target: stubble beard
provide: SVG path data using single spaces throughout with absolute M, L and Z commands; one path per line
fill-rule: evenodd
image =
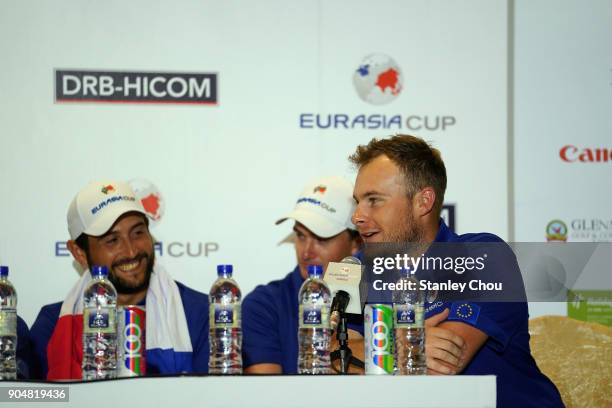
M 413 245 L 423 243 L 424 234 L 423 230 L 415 221 L 413 213 L 411 209 L 407 209 L 397 222 L 397 228 L 389 233 L 385 238 L 385 242 L 394 243 L 405 243 Z
M 147 264 L 144 279 L 140 282 L 135 284 L 127 281 L 121 278 L 114 273 L 114 266 L 111 265 L 109 269 L 109 274 L 108 278 L 115 288 L 118 294 L 131 294 L 138 293 L 148 288 L 155 261 L 155 253 L 151 251 L 151 255 L 144 253 L 139 254 L 136 258 L 142 257 L 146 259 Z M 93 265 L 92 260 L 88 258 L 89 265 Z

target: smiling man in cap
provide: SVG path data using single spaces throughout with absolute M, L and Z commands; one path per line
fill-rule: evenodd
M 195 291 L 174 280 L 155 259 L 154 240 L 149 231 L 147 214 L 128 183 L 113 181 L 92 182 L 79 192 L 69 206 L 67 220 L 70 237 L 67 246 L 75 260 L 86 270 L 67 295 L 64 301 L 45 306 L 41 310 L 31 330 L 36 365 L 35 369 L 36 377 L 52 380 L 81 379 L 83 290 L 91 279 L 88 269 L 95 265 L 108 266 L 110 279 L 118 293 L 117 306 L 130 305 L 144 306 L 146 310 L 146 355 L 147 373 L 178 374 L 184 372 L 206 372 L 208 364 L 208 299 L 206 295 Z
M 344 257 L 356 254 L 360 246 L 360 240 L 351 221 L 351 216 L 354 210 L 353 185 L 348 181 L 340 177 L 322 177 L 307 184 L 297 200 L 294 210 L 275 223 L 279 224 L 289 219 L 293 220 L 294 244 L 298 266 L 284 278 L 257 287 L 244 299 L 242 307 L 243 339 L 243 359 L 246 373 L 285 374 L 296 374 L 298 353 L 297 333 L 298 327 L 298 292 L 307 275 L 307 267 L 312 264 L 321 265 L 325 268 L 329 262 L 340 262 Z

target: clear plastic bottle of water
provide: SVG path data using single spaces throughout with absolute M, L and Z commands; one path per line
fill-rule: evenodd
M 17 376 L 16 351 L 17 347 L 17 315 L 16 311 L 17 303 L 17 294 L 15 289 L 12 284 L 8 279 L 9 268 L 6 266 L 0 266 L 0 380 L 16 380 Z
M 91 271 L 93 279 L 85 288 L 83 298 L 83 349 L 82 376 L 83 380 L 107 379 L 116 377 L 117 354 L 117 334 L 116 313 L 117 294 L 113 285 L 108 279 L 108 268 L 104 266 L 92 266 Z
M 242 374 L 242 357 L 241 353 L 242 345 L 241 316 L 241 292 L 239 286 L 232 277 L 233 265 L 217 265 L 218 278 L 211 287 L 209 298 L 209 323 L 210 327 L 209 336 L 210 353 L 209 358 L 209 374 L 217 375 L 226 374 Z
M 298 374 L 331 374 L 330 347 L 330 336 L 331 332 L 329 318 L 330 307 L 332 299 L 330 289 L 322 279 L 323 269 L 320 265 L 308 265 L 308 272 L 309 276 L 301 286 L 298 297 L 299 307 L 299 321 L 298 338 L 299 344 L 298 367 Z
M 402 270 L 400 279 L 396 282 L 396 289 L 393 293 L 393 313 L 395 353 L 395 375 L 426 375 L 426 370 L 424 311 L 424 299 L 425 293 L 419 289 L 419 281 L 411 275 L 409 270 Z

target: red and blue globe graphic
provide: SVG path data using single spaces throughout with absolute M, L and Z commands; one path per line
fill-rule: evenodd
M 129 181 L 129 183 L 135 193 L 136 197 L 140 201 L 153 225 L 156 225 L 160 221 L 164 214 L 165 210 L 165 202 L 158 188 L 151 182 L 145 179 L 134 179 Z
M 389 103 L 397 98 L 401 91 L 403 86 L 403 77 L 400 69 L 397 63 L 390 57 L 384 54 L 377 53 L 366 56 L 355 71 L 353 77 L 353 82 L 358 95 L 363 100 L 368 103 L 375 105 L 383 105 Z

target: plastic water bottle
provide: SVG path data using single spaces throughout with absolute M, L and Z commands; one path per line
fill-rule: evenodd
M 395 355 L 395 375 L 426 375 L 426 370 L 424 311 L 424 292 L 419 289 L 419 281 L 410 274 L 409 270 L 402 270 L 400 279 L 396 282 L 396 289 L 393 293 L 393 312 Z
M 298 367 L 298 374 L 331 374 L 330 347 L 330 338 L 331 332 L 329 318 L 330 307 L 332 299 L 330 289 L 322 279 L 323 268 L 319 265 L 308 265 L 308 272 L 309 276 L 301 286 L 298 297 L 299 307 L 299 323 L 298 336 L 299 344 Z
M 17 301 L 17 294 L 15 289 L 12 284 L 8 279 L 9 268 L 6 266 L 0 266 L 0 380 L 16 380 L 17 376 L 16 351 L 17 345 L 17 315 L 16 311 Z
M 211 287 L 209 298 L 209 323 L 210 327 L 209 336 L 210 353 L 209 358 L 209 374 L 217 375 L 226 374 L 242 374 L 242 357 L 241 353 L 242 345 L 241 316 L 241 292 L 239 286 L 232 277 L 233 265 L 217 265 L 218 278 Z
M 85 288 L 83 298 L 83 349 L 82 376 L 83 380 L 107 379 L 116 377 L 117 354 L 117 335 L 116 314 L 117 293 L 113 285 L 108 279 L 108 268 L 104 266 L 92 266 L 91 271 L 93 279 Z

